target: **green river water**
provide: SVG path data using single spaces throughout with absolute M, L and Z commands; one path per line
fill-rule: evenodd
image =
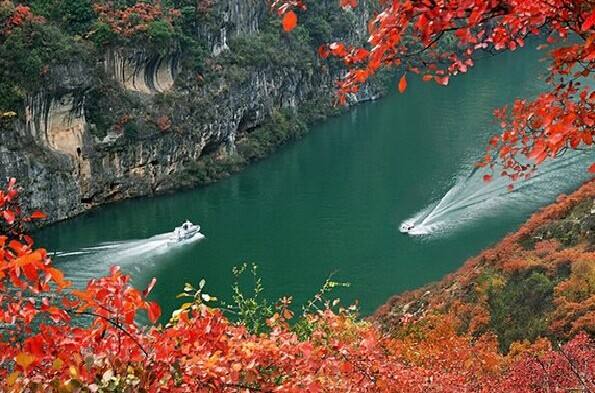
M 492 117 L 493 108 L 512 102 L 514 98 L 535 96 L 544 85 L 535 76 L 545 71 L 545 65 L 537 60 L 544 54 L 530 50 L 483 59 L 469 74 L 453 79 L 447 88 L 425 83 L 410 75 L 407 94 L 395 94 L 377 102 L 360 105 L 348 113 L 315 126 L 305 138 L 284 147 L 268 159 L 255 164 L 240 173 L 212 185 L 167 196 L 132 200 L 101 208 L 74 219 L 46 228 L 37 234 L 38 245 L 56 253 L 54 261 L 78 287 L 93 277 L 106 273 L 110 265 L 119 265 L 134 276 L 134 284 L 143 289 L 154 275 L 159 280 L 153 294 L 168 315 L 181 300 L 175 298 L 185 283 L 206 279 L 208 293 L 229 300 L 233 266 L 246 262 L 257 262 L 269 300 L 291 294 L 298 305 L 313 295 L 331 272 L 336 280 L 351 282 L 351 287 L 336 292 L 346 304 L 358 299 L 363 314 L 370 314 L 391 295 L 431 282 L 458 268 L 465 260 L 516 228 L 536 209 L 554 200 L 557 193 L 570 191 L 586 179 L 587 156 L 568 157 L 542 169 L 538 177 L 509 194 L 504 179 L 483 185 L 480 173 L 473 173 L 473 163 L 481 156 L 489 136 L 497 130 Z M 167 233 L 187 218 L 200 224 L 206 239 L 173 247 L 167 245 Z M 416 223 L 417 236 L 399 233 L 399 224 L 408 219 Z

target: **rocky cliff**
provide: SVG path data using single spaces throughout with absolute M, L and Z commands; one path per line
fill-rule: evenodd
M 28 93 L 16 118 L 3 120 L 0 144 L 0 177 L 17 177 L 26 191 L 24 205 L 47 212 L 51 221 L 63 220 L 98 205 L 127 198 L 164 192 L 181 186 L 196 185 L 214 180 L 270 152 L 275 146 L 303 133 L 303 123 L 332 112 L 333 84 L 342 69 L 336 64 L 322 63 L 316 55 L 314 33 L 320 23 L 340 24 L 338 40 L 360 41 L 365 33 L 370 6 L 364 2 L 356 11 L 339 9 L 334 2 L 321 6 L 319 19 L 324 17 L 332 21 L 314 20 L 290 35 L 279 30 L 279 21 L 268 10 L 266 0 L 222 0 L 213 3 L 204 21 L 191 29 L 193 37 L 205 50 L 199 66 L 190 65 L 188 52 L 182 41 L 158 51 L 148 45 L 106 45 L 89 51 L 89 59 L 64 59 L 48 69 L 41 87 Z M 353 101 L 367 99 L 379 93 L 370 87 Z

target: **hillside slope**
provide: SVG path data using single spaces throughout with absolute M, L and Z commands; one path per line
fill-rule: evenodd
M 540 337 L 547 337 L 555 342 L 564 341 L 582 330 L 595 336 L 595 181 L 589 181 L 569 196 L 560 196 L 555 203 L 534 214 L 518 231 L 507 236 L 499 243 L 466 262 L 463 267 L 439 282 L 393 297 L 374 314 L 373 319 L 378 322 L 384 331 L 396 336 L 406 335 L 412 321 L 422 322 L 430 316 L 437 314 L 450 314 L 457 317 L 459 331 L 478 337 L 486 333 L 496 333 L 501 351 L 508 351 L 512 342 L 526 340 L 534 341 Z

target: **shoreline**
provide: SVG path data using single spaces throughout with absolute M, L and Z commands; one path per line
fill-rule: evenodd
M 312 128 L 330 119 L 345 115 L 358 106 L 377 102 L 386 96 L 388 90 L 383 82 L 374 83 L 375 95 L 356 98 L 345 107 L 331 106 L 320 108 L 320 112 L 313 114 L 306 114 L 298 109 L 296 116 L 297 124 L 287 129 L 287 138 L 279 142 L 265 147 L 264 154 L 256 154 L 249 152 L 248 157 L 242 156 L 238 149 L 243 144 L 248 144 L 259 136 L 275 130 L 271 124 L 264 124 L 259 126 L 246 138 L 240 139 L 234 153 L 229 155 L 218 156 L 216 153 L 202 156 L 181 174 L 176 174 L 171 187 L 156 190 L 143 194 L 124 196 L 94 204 L 84 204 L 82 210 L 70 214 L 66 217 L 50 221 L 46 219 L 35 223 L 34 231 L 53 226 L 93 212 L 104 207 L 114 205 L 125 201 L 173 195 L 179 192 L 190 191 L 203 188 L 240 173 L 252 164 L 265 160 L 275 154 L 285 146 L 300 140 L 312 132 Z

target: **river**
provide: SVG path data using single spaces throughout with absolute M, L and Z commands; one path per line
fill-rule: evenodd
M 229 300 L 233 267 L 245 262 L 256 262 L 269 300 L 291 294 L 298 305 L 313 295 L 331 272 L 338 281 L 351 282 L 351 287 L 336 291 L 346 305 L 358 299 L 363 314 L 369 314 L 392 295 L 431 282 L 458 268 L 465 260 L 517 228 L 534 210 L 554 200 L 558 193 L 571 191 L 587 178 L 588 156 L 570 156 L 543 169 L 531 183 L 521 184 L 515 192 L 508 192 L 503 178 L 484 186 L 480 173 L 473 173 L 473 165 L 482 155 L 489 136 L 498 130 L 491 111 L 518 98 L 535 96 L 544 86 L 535 76 L 545 72 L 545 63 L 538 62 L 543 53 L 528 49 L 484 59 L 468 74 L 453 79 L 447 88 L 424 82 L 410 75 L 406 94 L 394 94 L 377 102 L 364 104 L 341 116 L 315 126 L 305 138 L 285 146 L 268 159 L 255 164 L 240 173 L 209 186 L 165 196 L 132 200 L 101 208 L 77 218 L 46 228 L 37 234 L 38 244 L 55 253 L 54 261 L 78 287 L 91 278 L 105 273 L 115 263 L 134 276 L 134 284 L 143 289 L 153 275 L 159 280 L 153 294 L 168 315 L 181 300 L 175 298 L 185 283 L 206 279 L 207 293 Z M 187 218 L 199 222 L 206 239 L 175 247 L 167 246 L 167 233 Z M 419 235 L 411 236 L 398 232 L 403 220 L 417 221 Z

